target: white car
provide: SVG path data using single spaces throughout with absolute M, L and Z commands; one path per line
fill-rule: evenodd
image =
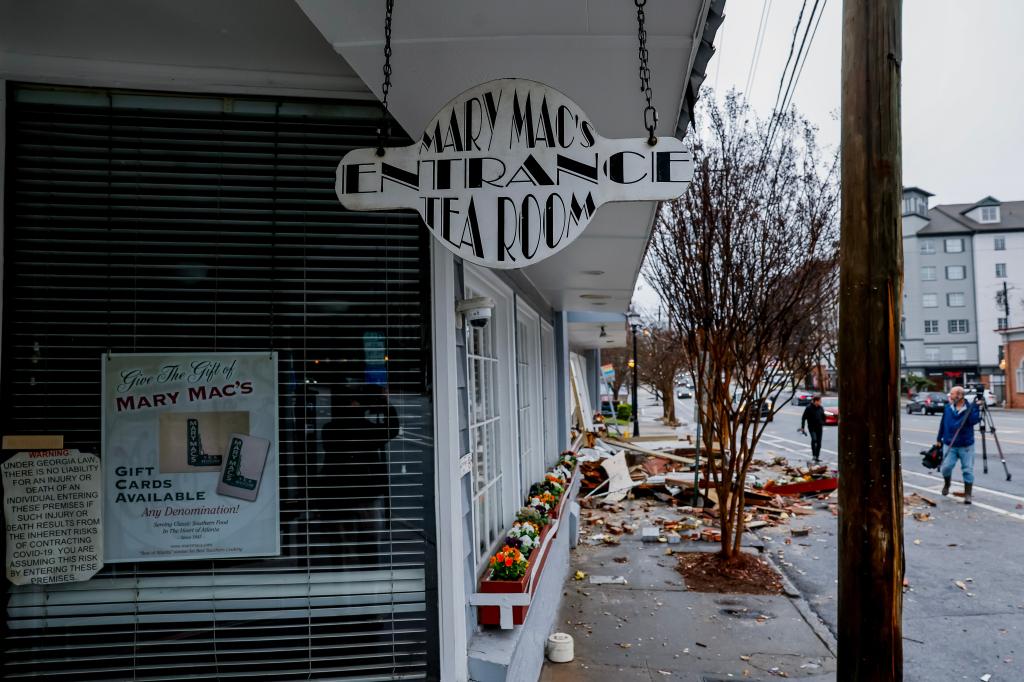
M 989 389 L 984 389 L 983 393 L 985 405 L 989 407 L 996 406 L 997 402 L 994 392 Z M 968 403 L 974 402 L 977 396 L 976 391 L 969 391 L 965 393 L 965 398 Z

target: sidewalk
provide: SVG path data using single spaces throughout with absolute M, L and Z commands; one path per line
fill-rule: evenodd
M 825 641 L 830 637 L 799 597 L 701 593 L 688 591 L 675 567 L 675 558 L 666 551 L 714 551 L 718 545 L 692 541 L 673 545 L 642 542 L 640 533 L 621 535 L 621 545 L 588 544 L 585 539 L 572 551 L 570 576 L 565 585 L 557 628 L 574 636 L 576 660 L 561 665 L 545 661 L 541 682 L 685 680 L 695 682 L 723 682 L 730 679 L 755 681 L 788 678 L 819 681 L 835 680 L 835 656 Z M 642 516 L 643 501 L 624 501 L 626 512 Z M 625 578 L 626 584 L 592 584 L 595 577 Z M 679 515 L 667 504 L 656 512 L 675 519 Z M 577 569 L 588 574 L 581 582 L 572 578 Z M 760 546 L 758 539 L 748 536 L 751 546 Z

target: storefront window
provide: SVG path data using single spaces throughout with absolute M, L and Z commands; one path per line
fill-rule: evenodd
M 67 585 L 5 588 L 4 674 L 79 680 L 167 679 L 172 666 L 195 679 L 416 679 L 435 674 L 437 653 L 432 407 L 427 379 L 430 349 L 428 233 L 414 213 L 360 214 L 343 210 L 334 193 L 335 165 L 347 148 L 374 146 L 378 106 L 366 101 L 323 104 L 144 93 L 27 88 L 15 91 L 8 108 L 2 365 L 3 433 L 61 434 L 67 447 L 101 453 L 101 358 L 106 354 L 277 351 L 279 471 L 280 503 L 280 525 L 264 531 L 280 535 L 281 556 L 109 564 L 90 581 Z

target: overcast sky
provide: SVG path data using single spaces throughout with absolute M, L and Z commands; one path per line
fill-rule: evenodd
M 902 130 L 903 182 L 933 192 L 932 204 L 973 202 L 990 194 L 1001 200 L 1024 200 L 1024 0 L 903 0 Z M 827 4 L 793 99 L 794 106 L 819 127 L 822 144 L 839 145 L 839 121 L 842 0 L 819 0 Z M 744 91 L 750 71 L 764 0 L 726 0 L 725 20 L 715 39 L 716 54 L 711 60 L 702 96 L 710 95 L 709 87 L 723 93 L 732 88 Z M 802 0 L 771 0 L 765 36 L 748 95 L 760 116 L 767 117 L 772 109 Z M 658 302 L 642 279 L 636 300 L 652 311 Z M 808 0 L 807 14 L 815 2 Z

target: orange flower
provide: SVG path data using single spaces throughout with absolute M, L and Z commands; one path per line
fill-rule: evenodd
M 505 566 L 511 566 L 513 562 L 513 559 L 509 557 L 505 559 Z

